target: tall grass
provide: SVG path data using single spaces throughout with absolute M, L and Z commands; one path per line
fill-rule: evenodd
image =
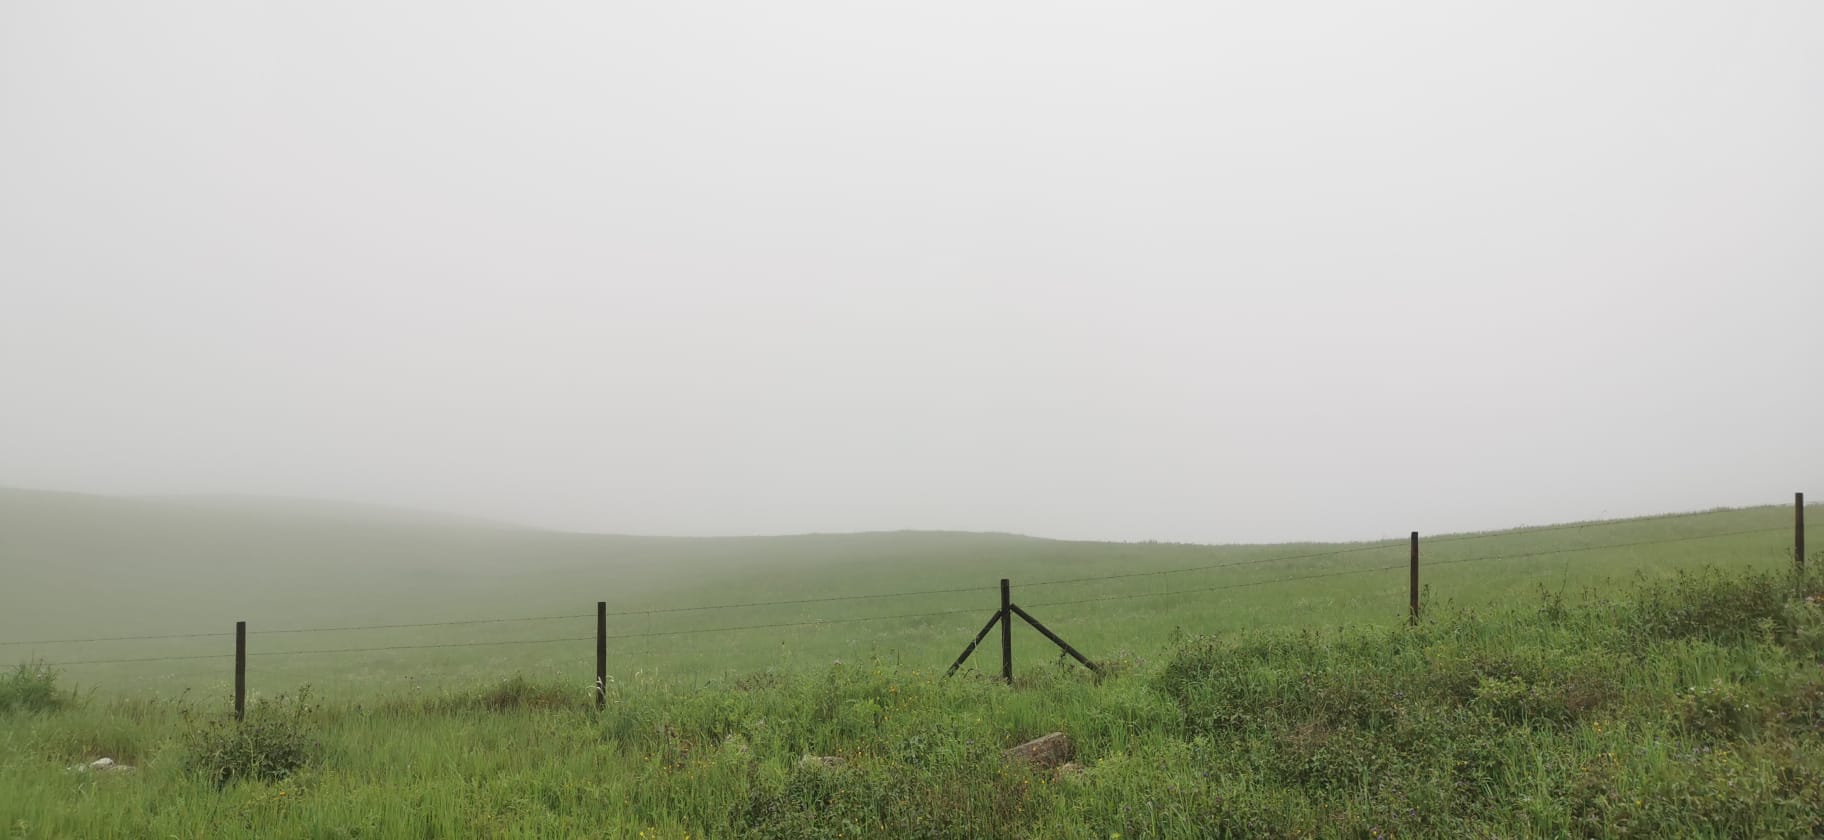
M 58 688 L 58 670 L 40 661 L 34 660 L 18 664 L 10 673 L 0 676 L 0 713 L 19 711 L 32 712 L 54 711 L 75 704 L 76 692 Z
M 0 826 L 18 836 L 337 837 L 1244 837 L 1808 837 L 1824 830 L 1824 609 L 1798 596 L 1821 591 L 1773 572 L 1691 572 L 1608 596 L 1547 591 L 1497 609 L 1440 609 L 1416 627 L 1291 628 L 1183 638 L 1157 655 L 1128 659 L 1099 682 L 1074 664 L 1026 661 L 1013 688 L 976 673 L 951 679 L 883 657 L 685 682 L 642 674 L 610 684 L 608 709 L 596 713 L 585 684 L 511 680 L 474 689 L 292 707 L 286 720 L 319 746 L 285 775 L 222 775 L 192 761 L 191 719 L 210 712 L 190 699 L 100 701 L 47 713 L 5 712 L 0 728 Z M 1001 749 L 1056 729 L 1074 737 L 1083 771 L 1062 775 L 1002 760 Z M 114 747 L 134 750 L 142 772 L 119 776 L 67 773 L 65 766 Z

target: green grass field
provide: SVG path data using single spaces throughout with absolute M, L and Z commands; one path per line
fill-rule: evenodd
M 294 506 L 119 499 L 0 491 L 0 548 L 10 585 L 0 592 L 0 642 L 171 634 L 213 634 L 204 637 L 3 646 L 15 661 L 112 663 L 64 667 L 68 680 L 105 695 L 150 696 L 225 692 L 231 681 L 233 621 L 249 621 L 249 685 L 256 694 L 286 693 L 308 682 L 325 700 L 469 686 L 518 673 L 587 687 L 594 679 L 595 601 L 609 603 L 610 675 L 700 679 L 765 669 L 821 668 L 833 661 L 878 657 L 912 667 L 945 668 L 998 605 L 998 578 L 1012 579 L 1014 600 L 1091 656 L 1154 656 L 1175 633 L 1222 634 L 1245 628 L 1384 625 L 1404 620 L 1407 600 L 1406 539 L 1338 545 L 1221 546 L 1071 542 L 992 534 L 904 533 L 724 539 L 677 539 L 558 534 L 469 522 Z M 1775 569 L 1789 564 L 1791 508 L 1768 507 L 1484 534 L 1425 537 L 1422 580 L 1432 603 L 1478 606 L 1531 598 L 1541 586 L 1563 591 L 1614 585 L 1708 563 Z M 1047 663 L 1057 651 L 1023 624 L 1016 630 L 1016 659 Z M 930 594 L 721 609 L 663 610 L 935 590 Z M 415 623 L 434 626 L 304 633 L 270 631 Z M 545 616 L 566 618 L 471 624 L 436 623 Z M 361 653 L 295 654 L 291 651 L 408 648 Z
M 0 713 L 0 828 L 22 837 L 769 836 L 785 837 L 1622 836 L 1808 836 L 1822 827 L 1818 609 L 1791 600 L 1791 508 L 1771 507 L 1424 538 L 1425 624 L 1406 628 L 1406 539 L 1335 545 L 1215 546 L 1062 542 L 1006 535 L 907 533 L 732 539 L 670 539 L 559 534 L 467 521 L 273 504 L 113 499 L 7 490 L 0 494 L 0 642 L 230 632 L 235 618 L 249 621 L 253 696 L 272 700 L 309 684 L 312 709 L 256 704 L 249 722 L 307 744 L 308 762 L 285 778 L 215 780 L 225 753 L 202 741 L 227 707 L 232 641 L 227 635 L 5 646 L 14 661 L 49 662 L 76 702 Z M 998 646 L 987 643 L 957 680 L 938 676 L 995 609 L 1002 576 L 1018 602 L 1112 672 L 1098 681 L 1024 626 L 1015 630 L 1016 687 L 997 684 Z M 1072 734 L 1086 770 L 1065 779 L 1004 764 L 998 750 L 1052 729 Z M 592 711 L 594 601 L 610 604 L 610 709 Z M 105 755 L 140 767 L 120 776 L 68 773 L 67 766 Z M 542 620 L 291 633 L 287 629 L 550 617 Z M 803 754 L 846 756 L 844 768 L 800 767 Z M 257 729 L 236 744 L 264 756 Z M 1712 580 L 1684 576 L 1705 566 L 1725 570 Z

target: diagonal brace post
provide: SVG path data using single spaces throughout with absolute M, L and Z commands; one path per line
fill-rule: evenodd
M 947 671 L 945 676 L 949 677 L 957 671 L 972 654 L 983 640 L 994 627 L 997 622 L 1003 620 L 1005 614 L 998 609 L 982 629 L 974 638 Z
M 1010 609 L 1047 638 L 1086 667 L 1097 674 L 1101 674 L 1101 668 L 1082 654 L 1072 646 L 1017 605 L 1010 605 Z

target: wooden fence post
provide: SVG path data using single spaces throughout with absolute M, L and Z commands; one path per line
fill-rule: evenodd
M 595 698 L 597 710 L 605 710 L 606 700 L 607 656 L 607 614 L 605 601 L 598 601 L 596 619 L 596 673 Z
M 246 621 L 237 621 L 235 627 L 234 699 L 234 714 L 237 721 L 244 720 L 245 706 L 246 641 Z
M 1803 492 L 1795 492 L 1795 519 L 1794 548 L 1795 570 L 1802 577 L 1804 571 L 1805 559 L 1804 496 Z
M 1001 604 L 1000 611 L 1002 632 L 1001 637 L 1003 679 L 1011 685 L 1013 679 L 1012 650 L 1012 628 L 1010 608 L 1010 580 L 1000 579 Z
M 1409 623 L 1417 625 L 1420 615 L 1419 553 L 1419 532 L 1413 531 L 1410 536 L 1409 611 Z

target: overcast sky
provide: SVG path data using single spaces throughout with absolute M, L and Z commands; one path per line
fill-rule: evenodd
M 1214 541 L 1362 538 L 1786 500 L 1824 485 L 1824 3 L 1792 2 L 1004 2 L 537 3 L 5 1 L 0 13 L 0 484 L 108 493 L 259 493 L 375 501 L 590 531 L 721 534 L 916 528 L 1003 530 L 1061 537 Z

